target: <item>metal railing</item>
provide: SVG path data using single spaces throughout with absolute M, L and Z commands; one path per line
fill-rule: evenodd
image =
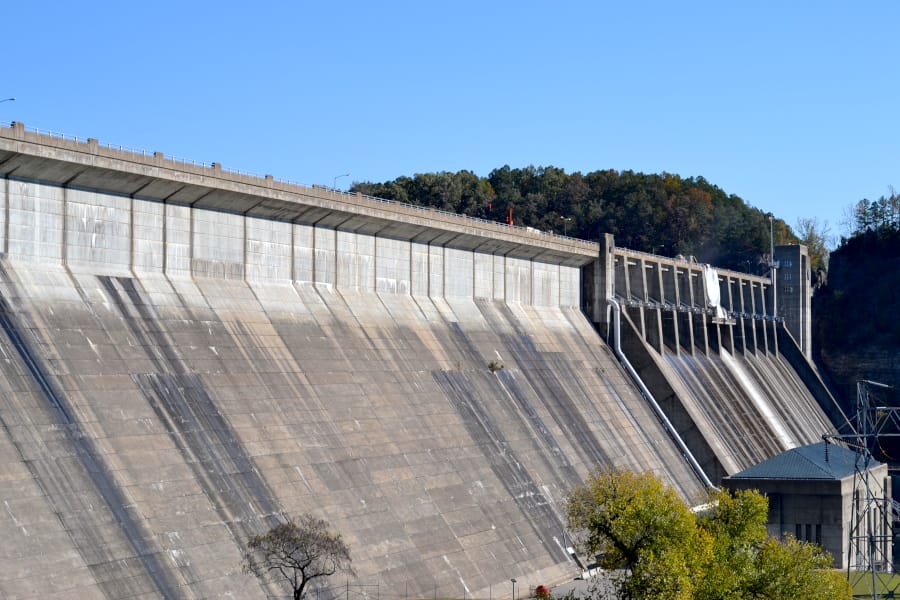
M 705 263 L 700 262 L 693 256 L 671 257 L 654 254 L 649 252 L 622 247 L 615 247 L 614 252 L 616 258 L 622 257 L 624 259 L 632 258 L 635 259 L 642 259 L 652 262 L 658 262 L 662 261 L 668 264 L 672 263 L 677 267 L 691 269 L 695 271 L 701 271 L 705 265 Z M 728 276 L 735 280 L 741 280 L 762 283 L 771 283 L 770 277 L 757 275 L 720 267 L 715 267 L 722 281 L 722 276 Z

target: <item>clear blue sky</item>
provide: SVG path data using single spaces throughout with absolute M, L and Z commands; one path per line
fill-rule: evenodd
M 353 173 L 336 181 L 344 189 L 353 181 L 382 181 L 421 172 L 468 169 L 481 176 L 506 163 L 513 167 L 554 165 L 570 172 L 611 168 L 699 176 L 794 225 L 800 216 L 827 220 L 836 235 L 846 207 L 864 197 L 874 199 L 900 184 L 900 49 L 900 1 L 665 2 L 392 1 L 158 2 L 7 2 L 3 9 L 4 74 L 0 82 L 0 97 L 16 96 L 17 100 L 0 104 L 0 119 L 195 160 L 306 183 L 333 184 L 335 175 Z

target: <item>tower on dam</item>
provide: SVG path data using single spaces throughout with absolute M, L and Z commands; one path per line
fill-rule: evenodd
M 796 244 L 794 245 L 783 245 L 775 247 L 775 262 L 778 266 L 776 270 L 777 286 L 779 297 L 779 313 L 784 319 L 786 328 L 790 333 L 805 356 L 811 360 L 812 355 L 811 338 L 811 303 L 812 295 L 810 259 L 806 246 Z
M 768 301 L 771 280 L 617 248 L 609 235 L 598 244 L 317 187 L 307 187 L 123 149 L 42 134 L 18 124 L 0 130 L 0 442 L 3 555 L 0 559 L 0 594 L 4 597 L 266 597 L 271 591 L 240 571 L 245 541 L 283 513 L 311 512 L 327 520 L 351 545 L 357 577 L 321 597 L 379 588 L 379 596 L 438 594 L 445 597 L 499 597 L 512 577 L 524 588 L 571 579 L 580 569 L 567 550 L 563 503 L 567 491 L 597 467 L 655 471 L 690 502 L 701 503 L 709 484 L 833 430 L 830 397 Z

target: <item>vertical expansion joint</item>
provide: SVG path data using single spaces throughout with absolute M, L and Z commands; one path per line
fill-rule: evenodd
M 167 246 L 168 242 L 167 238 L 168 220 L 168 209 L 169 205 L 167 200 L 163 200 L 162 205 L 162 271 L 165 276 L 168 272 L 168 248 Z
M 503 302 L 509 304 L 507 281 L 509 276 L 508 252 L 503 255 Z
M 530 305 L 535 306 L 535 263 L 533 256 L 528 262 L 529 270 L 529 286 L 530 288 L 529 293 Z
M 60 237 L 61 246 L 60 251 L 61 264 L 66 267 L 67 263 L 67 241 L 68 219 L 68 188 L 65 184 L 62 188 L 62 219 Z
M 310 224 L 311 231 L 310 235 L 311 241 L 310 243 L 311 247 L 311 255 L 310 259 L 311 265 L 311 279 L 314 286 L 318 283 L 317 274 L 317 259 L 316 255 L 317 245 L 317 227 L 315 223 Z
M 247 261 L 248 257 L 248 226 L 247 222 L 249 209 L 244 212 L 242 220 L 243 236 L 243 243 L 242 248 L 243 252 L 242 263 L 243 261 L 242 270 L 242 280 L 247 282 L 247 269 L 248 265 Z
M 340 235 L 339 224 L 334 226 L 333 244 L 331 250 L 334 257 L 334 288 L 336 291 L 339 287 L 340 282 L 339 269 L 340 262 L 339 258 L 340 240 Z
M 132 194 L 129 200 L 129 233 L 128 262 L 129 272 L 133 274 L 134 270 L 134 254 L 135 244 L 134 240 L 135 236 L 134 217 L 135 194 Z
M 296 231 L 296 223 L 294 219 L 290 223 L 290 244 L 291 246 L 289 263 L 290 267 L 290 274 L 289 278 L 292 285 L 296 283 Z
M 426 249 L 425 253 L 426 271 L 426 278 L 427 276 L 425 287 L 426 294 L 430 299 L 432 296 L 432 282 L 431 277 L 432 277 L 431 254 L 431 242 L 425 242 Z
M 563 289 L 563 267 L 561 264 L 557 264 L 557 297 L 555 302 L 558 307 L 562 307 Z M 580 299 L 578 301 L 579 306 L 581 304 Z M 580 285 L 579 290 L 580 292 Z
M 189 206 L 189 227 L 188 250 L 188 270 L 192 280 L 194 276 L 194 261 L 195 241 L 194 237 L 195 233 L 195 210 L 192 202 Z
M 4 233 L 3 252 L 7 257 L 9 253 L 9 246 L 10 224 L 9 225 L 10 214 L 9 178 L 8 174 L 4 178 Z

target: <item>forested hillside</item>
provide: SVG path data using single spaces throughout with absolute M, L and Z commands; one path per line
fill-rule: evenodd
M 832 253 L 827 283 L 817 291 L 814 304 L 815 341 L 824 347 L 842 346 L 855 348 L 866 345 L 894 348 L 900 347 L 900 322 L 894 310 L 897 291 L 900 286 L 900 230 L 884 228 L 866 231 L 847 240 Z
M 855 383 L 862 378 L 895 385 L 894 396 L 900 386 L 900 323 L 894 310 L 900 285 L 900 196 L 892 194 L 874 201 L 862 200 L 852 208 L 852 236 L 842 240 L 840 246 L 831 253 L 827 282 L 819 288 L 813 298 L 813 348 L 818 360 L 838 385 L 848 407 L 855 401 Z
M 506 166 L 494 170 L 485 178 L 468 171 L 417 174 L 382 183 L 355 183 L 351 191 L 411 204 L 422 205 L 490 220 L 535 228 L 595 241 L 601 233 L 613 233 L 618 246 L 669 256 L 693 255 L 700 261 L 741 271 L 757 272 L 761 267 L 761 257 L 770 250 L 770 224 L 767 214 L 746 204 L 740 197 L 725 192 L 701 177 L 684 178 L 673 174 L 647 174 L 630 171 L 601 170 L 588 173 L 568 173 L 553 166 L 517 168 Z M 776 217 L 774 224 L 776 244 L 798 242 L 788 225 Z
M 511 168 L 505 165 L 482 178 L 469 171 L 418 174 L 382 183 L 355 183 L 352 191 L 411 204 L 422 205 L 494 221 L 512 223 L 590 240 L 606 232 L 614 234 L 618 246 L 669 256 L 692 255 L 701 261 L 736 270 L 763 273 L 770 242 L 768 215 L 700 177 L 607 170 L 570 174 L 556 167 Z M 900 196 L 893 194 L 875 201 L 861 200 L 851 208 L 853 235 L 829 256 L 825 247 L 826 234 L 813 217 L 798 223 L 799 238 L 784 221 L 774 218 L 774 244 L 802 242 L 808 246 L 814 274 L 828 266 L 828 279 L 818 287 L 813 303 L 813 349 L 848 403 L 853 401 L 857 378 L 886 379 L 900 386 L 900 323 L 892 309 L 900 282 Z

